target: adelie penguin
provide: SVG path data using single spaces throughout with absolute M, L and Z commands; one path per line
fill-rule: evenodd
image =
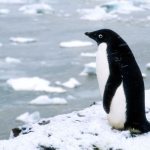
M 127 44 L 118 34 L 113 31 L 109 29 L 103 29 L 98 31 L 90 32 L 86 32 L 85 34 L 92 39 L 96 41 L 98 45 L 98 49 L 96 57 L 96 66 L 97 76 L 101 94 L 103 98 L 103 107 L 107 114 L 109 123 L 112 127 L 116 129 L 123 130 L 129 129 L 133 133 L 145 133 L 150 131 L 150 123 L 147 121 L 145 113 L 145 95 L 144 84 L 141 72 L 132 52 Z

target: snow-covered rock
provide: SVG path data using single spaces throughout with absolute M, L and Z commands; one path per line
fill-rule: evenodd
M 19 11 L 24 12 L 22 13 L 32 15 L 39 14 L 48 14 L 53 12 L 54 11 L 52 7 L 50 5 L 43 3 L 38 3 L 36 4 L 31 4 L 23 6 L 19 8 Z
M 48 149 L 57 150 L 55 149 L 68 150 L 89 150 L 100 149 L 105 150 L 112 149 L 135 150 L 150 150 L 150 133 L 139 135 L 133 135 L 128 131 L 120 131 L 113 129 L 109 124 L 107 120 L 107 116 L 103 109 L 102 101 L 98 103 L 94 104 L 90 107 L 80 111 L 73 112 L 69 114 L 60 115 L 52 118 L 42 119 L 38 122 L 33 124 L 29 124 L 21 126 L 12 130 L 11 137 L 14 139 L 6 140 L 0 140 L 0 149 L 5 150 L 31 150 Z M 146 106 L 147 110 L 150 110 L 150 90 L 146 90 Z M 147 111 L 147 117 L 150 121 L 150 111 Z
M 73 40 L 72 41 L 68 41 L 62 42 L 60 43 L 60 47 L 64 47 L 68 48 L 75 47 L 82 47 L 94 45 L 92 44 L 94 43 L 87 41 Z
M 23 114 L 22 114 L 16 118 L 16 120 L 21 121 L 27 123 L 34 123 L 39 121 L 40 119 L 40 113 L 36 111 L 36 112 L 31 113 L 31 114 L 28 112 L 27 112 Z
M 81 76 L 92 75 L 96 75 L 96 62 L 90 62 L 92 63 L 85 64 L 84 69 L 80 74 Z
M 32 43 L 36 42 L 36 39 L 27 37 L 11 37 L 10 40 L 11 42 L 19 44 L 28 43 Z
M 50 98 L 46 95 L 42 95 L 38 97 L 29 102 L 29 104 L 41 105 L 54 104 L 61 104 L 59 105 L 63 104 L 67 104 L 67 101 L 63 98 L 56 97 L 54 98 Z
M 19 91 L 43 91 L 47 92 L 62 93 L 66 91 L 64 89 L 60 87 L 56 87 L 50 86 L 50 82 L 44 79 L 37 77 L 23 77 L 21 78 L 11 79 L 7 80 L 7 84 L 13 88 L 14 90 Z

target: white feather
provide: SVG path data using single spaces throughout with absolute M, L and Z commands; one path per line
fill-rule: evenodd
M 126 120 L 126 100 L 122 84 L 118 87 L 118 88 L 115 94 L 115 95 L 112 100 L 110 107 L 110 111 L 108 115 L 108 120 L 111 126 L 115 128 L 120 129 L 124 127 L 124 124 Z M 107 50 L 107 45 L 106 43 L 102 43 L 98 46 L 98 50 L 96 56 L 96 69 L 97 75 L 100 91 L 101 96 L 103 97 L 104 92 L 106 83 L 108 79 L 110 73 L 109 68 L 108 60 L 107 57 L 107 53 L 106 48 Z

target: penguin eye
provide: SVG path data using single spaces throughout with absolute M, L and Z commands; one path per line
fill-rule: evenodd
M 100 39 L 104 37 L 103 36 L 102 34 L 99 34 L 99 37 Z

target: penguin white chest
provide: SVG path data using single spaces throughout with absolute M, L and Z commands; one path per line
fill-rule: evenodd
M 121 84 L 116 91 L 116 92 L 113 98 L 112 99 L 110 107 L 110 111 L 108 115 L 108 120 L 112 127 L 119 129 L 125 128 L 124 127 L 124 125 L 126 121 L 126 100 L 123 88 L 123 85 Z M 96 57 L 96 67 L 97 77 L 99 85 L 100 91 L 101 96 L 103 97 L 104 92 L 106 83 L 107 83 L 108 77 L 110 76 L 110 72 L 109 67 L 107 55 L 107 44 L 105 43 L 101 43 L 98 47 L 98 49 Z

